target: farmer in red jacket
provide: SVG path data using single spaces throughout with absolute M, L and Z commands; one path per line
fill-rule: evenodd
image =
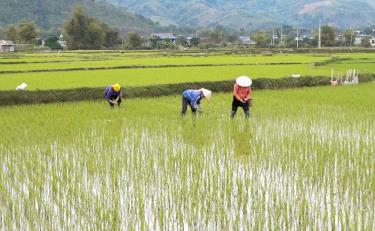
M 251 105 L 252 95 L 251 87 L 252 81 L 249 77 L 243 76 L 236 78 L 236 83 L 234 84 L 233 97 L 232 105 L 231 118 L 234 118 L 238 107 L 242 107 L 244 111 L 245 117 L 245 118 L 249 118 L 250 114 L 250 109 Z

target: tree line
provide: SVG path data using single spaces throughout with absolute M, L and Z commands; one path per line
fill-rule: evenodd
M 63 28 L 64 40 L 67 42 L 69 49 L 90 49 L 113 48 L 119 43 L 118 32 L 106 24 L 86 15 L 83 11 L 81 7 L 76 7 L 72 16 L 64 24 Z M 22 22 L 17 25 L 12 25 L 0 32 L 0 37 L 13 41 L 19 44 L 21 43 L 37 45 L 41 45 L 41 40 L 37 38 L 40 34 L 40 30 L 34 22 Z M 61 45 L 57 42 L 60 40 L 59 35 L 55 35 L 49 36 L 45 39 L 45 45 L 53 49 L 61 49 Z
M 66 20 L 63 26 L 63 37 L 67 44 L 69 49 L 101 49 L 114 48 L 120 46 L 126 49 L 173 49 L 189 47 L 195 47 L 204 49 L 211 48 L 223 48 L 236 46 L 241 43 L 239 36 L 244 35 L 249 37 L 256 43 L 252 46 L 263 48 L 281 47 L 290 48 L 295 48 L 298 40 L 298 46 L 308 48 L 317 47 L 319 42 L 318 30 L 312 33 L 308 30 L 299 30 L 299 35 L 295 28 L 286 25 L 276 30 L 258 31 L 247 33 L 242 27 L 238 30 L 218 26 L 212 29 L 196 29 L 195 36 L 188 38 L 179 35 L 175 41 L 168 39 L 161 40 L 156 37 L 151 37 L 145 40 L 138 32 L 129 32 L 122 38 L 120 38 L 119 32 L 103 22 L 87 15 L 85 13 L 81 7 L 76 7 L 73 12 L 70 18 Z M 34 22 L 22 22 L 16 25 L 12 25 L 0 32 L 0 37 L 20 43 L 40 45 L 40 40 L 36 39 L 41 35 L 40 30 Z M 323 25 L 321 28 L 320 39 L 321 47 L 346 47 L 353 46 L 357 35 L 352 29 L 341 31 L 329 25 Z M 60 36 L 50 36 L 43 40 L 47 46 L 54 50 L 62 49 L 59 40 Z M 371 47 L 370 41 L 370 37 L 362 36 L 361 46 L 366 47 Z M 375 35 L 375 31 L 373 27 L 369 27 L 364 30 L 364 34 Z
M 26 22 L 26 21 L 20 23 L 16 25 L 12 25 L 2 31 L 3 37 L 8 40 L 11 40 L 18 43 L 25 43 L 32 44 L 36 42 L 36 39 L 39 34 L 39 30 L 34 22 Z

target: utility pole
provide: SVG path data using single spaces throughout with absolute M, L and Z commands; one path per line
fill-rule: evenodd
M 273 31 L 272 38 L 271 45 L 274 45 L 275 33 L 274 28 Z
M 299 31 L 297 27 L 297 50 L 299 47 Z
M 350 26 L 350 34 L 351 32 L 350 36 L 351 34 L 350 43 L 350 49 L 352 47 L 353 33 L 351 25 Z
M 321 46 L 321 26 L 319 22 L 319 29 L 318 42 L 318 47 L 320 50 Z
M 281 31 L 280 40 L 280 44 L 283 45 L 283 29 L 281 26 Z

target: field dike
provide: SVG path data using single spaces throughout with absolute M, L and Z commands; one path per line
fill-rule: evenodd
M 99 87 L 95 88 L 86 88 L 64 89 L 25 91 L 0 91 L 0 106 L 27 104 L 32 104 L 79 101 L 96 100 L 104 98 L 104 87 Z M 234 80 L 226 80 L 224 81 L 215 81 L 193 82 L 144 86 L 132 87 L 123 87 L 123 97 L 126 98 L 151 97 L 156 97 L 181 94 L 182 91 L 188 89 L 198 89 L 203 87 L 211 90 L 214 92 L 232 92 Z M 290 77 L 274 79 L 272 78 L 258 78 L 253 80 L 252 89 L 273 89 L 294 88 L 303 87 L 326 86 L 330 84 L 330 78 L 322 76 L 320 77 L 304 76 L 306 77 L 294 78 Z M 362 74 L 358 77 L 360 82 L 369 82 L 375 80 L 375 74 Z
M 81 71 L 87 71 L 106 70 L 129 69 L 136 69 L 159 68 L 171 68 L 194 67 L 211 67 L 234 66 L 255 66 L 260 64 L 257 63 L 234 63 L 230 64 L 177 64 L 155 65 L 132 65 L 114 66 L 92 67 L 88 67 L 66 68 L 59 68 L 45 69 L 23 70 L 18 70 L 0 71 L 0 74 L 11 74 L 30 73 L 53 72 Z M 305 64 L 302 62 L 272 62 L 268 63 L 262 63 L 261 65 L 290 65 Z M 317 67 L 319 65 L 313 64 Z M 50 61 L 46 63 L 51 63 Z M 8 64 L 10 63 L 5 63 Z

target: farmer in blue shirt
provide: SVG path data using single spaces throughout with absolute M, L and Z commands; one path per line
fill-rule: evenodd
M 185 90 L 182 94 L 182 108 L 181 115 L 184 116 L 187 110 L 187 105 L 189 105 L 193 113 L 195 114 L 196 111 L 202 111 L 201 108 L 201 99 L 206 98 L 209 100 L 210 100 L 212 92 L 209 90 L 202 88 L 198 90 Z
M 111 108 L 114 108 L 114 105 L 117 104 L 119 108 L 122 100 L 122 91 L 120 86 L 117 82 L 116 84 L 108 86 L 105 90 L 104 93 L 104 95 L 109 104 Z

